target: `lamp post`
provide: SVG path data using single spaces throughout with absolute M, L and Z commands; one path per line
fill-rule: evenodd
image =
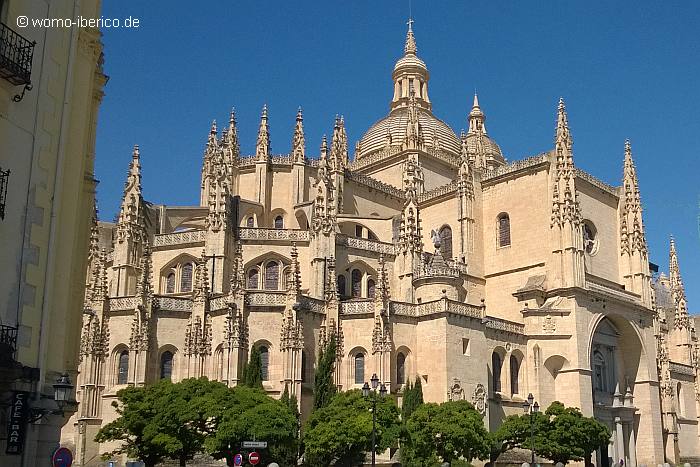
M 538 402 L 534 400 L 534 397 L 532 393 L 529 393 L 527 399 L 523 405 L 525 413 L 529 413 L 530 428 L 531 454 L 531 466 L 534 467 L 535 465 L 535 457 L 534 434 L 534 424 L 533 415 L 539 411 L 539 406 Z
M 372 467 L 375 467 L 376 463 L 375 456 L 376 458 L 376 414 L 377 392 L 377 388 L 379 385 L 379 379 L 376 374 L 372 374 L 371 383 L 371 391 L 370 388 L 370 383 L 365 382 L 362 389 L 363 396 L 367 398 L 372 394 L 372 463 Z M 387 393 L 387 387 L 382 383 L 379 389 L 380 397 L 384 397 Z

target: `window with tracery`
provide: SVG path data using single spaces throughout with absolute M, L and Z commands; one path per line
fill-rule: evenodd
M 160 379 L 172 379 L 173 357 L 173 353 L 169 351 L 165 351 L 161 356 L 160 369 Z
M 453 257 L 452 238 L 452 229 L 448 226 L 444 226 L 439 230 L 439 235 L 441 242 L 441 246 L 440 251 L 444 259 L 445 258 L 450 259 Z
M 279 290 L 279 263 L 271 261 L 266 264 L 265 269 L 265 290 Z
M 165 293 L 169 294 L 171 293 L 175 293 L 175 274 L 176 273 L 172 272 L 167 275 L 166 282 L 166 288 Z
M 364 384 L 364 372 L 365 358 L 364 353 L 357 353 L 354 358 L 354 380 L 355 384 Z
M 277 229 L 284 229 L 284 221 L 282 216 L 280 215 L 279 215 L 274 218 L 274 228 Z
M 193 263 L 187 263 L 182 268 L 181 277 L 181 281 L 180 292 L 192 292 L 192 287 Z
M 501 247 L 510 246 L 511 242 L 510 220 L 508 214 L 501 214 L 498 219 L 498 246 Z
M 117 379 L 117 384 L 127 384 L 128 379 L 129 363 L 129 354 L 128 350 L 123 350 L 118 356 Z
M 247 278 L 247 288 L 250 289 L 258 289 L 259 275 L 258 270 L 255 266 L 248 271 Z
M 351 275 L 351 293 L 353 298 L 357 298 L 361 297 L 362 293 L 362 272 L 357 269 L 353 269 Z

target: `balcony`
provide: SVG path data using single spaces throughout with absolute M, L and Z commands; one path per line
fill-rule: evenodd
M 6 358 L 10 358 L 14 359 L 15 357 L 17 346 L 17 335 L 18 329 L 15 327 L 0 325 L 0 355 Z
M 5 24 L 0 21 L 0 77 L 5 79 L 14 85 L 21 86 L 25 86 L 25 91 L 31 89 L 31 73 L 34 47 L 36 43 L 28 40 L 14 31 Z M 17 101 L 21 100 L 22 96 L 15 96 L 14 100 Z

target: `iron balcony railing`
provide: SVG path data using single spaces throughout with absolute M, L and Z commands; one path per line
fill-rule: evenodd
M 30 41 L 14 31 L 4 23 L 0 22 L 0 76 L 15 85 L 30 85 L 33 54 L 35 42 Z
M 0 325 L 0 352 L 5 356 L 12 356 L 13 360 L 15 358 L 17 347 L 17 328 L 3 325 Z

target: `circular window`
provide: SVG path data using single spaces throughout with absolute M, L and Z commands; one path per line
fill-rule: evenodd
M 584 251 L 588 254 L 592 256 L 596 254 L 598 250 L 599 242 L 597 236 L 597 231 L 593 223 L 588 220 L 584 220 L 583 225 L 583 239 Z

